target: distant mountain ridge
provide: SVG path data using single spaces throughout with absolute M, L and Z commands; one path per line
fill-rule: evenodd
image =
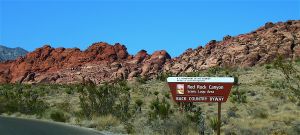
M 103 42 L 94 43 L 87 50 L 82 50 L 75 48 L 54 48 L 48 45 L 38 48 L 34 51 L 29 53 L 24 57 L 11 61 L 0 63 L 0 83 L 57 83 L 61 84 L 72 83 L 81 83 L 92 82 L 96 84 L 100 84 L 106 82 L 115 82 L 119 80 L 131 80 L 137 77 L 154 78 L 158 75 L 164 72 L 179 75 L 183 73 L 196 72 L 214 67 L 248 67 L 265 64 L 271 62 L 279 56 L 282 56 L 287 59 L 296 59 L 300 58 L 300 20 L 289 20 L 291 21 L 274 23 L 269 22 L 252 32 L 235 36 L 225 36 L 222 41 L 211 40 L 207 45 L 192 49 L 188 49 L 178 57 L 173 58 L 164 50 L 160 50 L 156 51 L 152 54 L 148 54 L 144 49 L 133 55 L 129 54 L 126 47 L 124 45 L 117 43 L 113 45 Z
M 21 56 L 24 56 L 29 52 L 24 49 L 19 47 L 15 48 L 11 48 L 1 45 L 0 46 L 0 62 L 2 62 L 8 60 L 14 60 Z

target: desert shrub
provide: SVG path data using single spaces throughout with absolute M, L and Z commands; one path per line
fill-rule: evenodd
M 62 86 L 59 84 L 52 84 L 51 86 L 50 84 L 50 89 L 58 89 Z
M 149 87 L 139 87 L 139 90 L 141 94 L 145 97 L 146 97 L 152 94 L 152 93 L 149 89 Z
M 34 89 L 24 89 L 25 87 L 21 84 L 18 84 L 14 85 L 8 85 L 0 88 L 0 100 L 1 104 L 0 109 L 3 112 L 18 112 L 26 114 L 36 114 L 40 115 L 48 108 L 48 104 L 41 99 L 39 91 L 38 91 Z
M 218 118 L 216 117 L 211 117 L 209 120 L 209 124 L 210 128 L 214 130 L 215 132 L 217 130 L 218 126 Z
M 109 115 L 105 115 L 97 117 L 95 117 L 91 120 L 95 123 L 95 127 L 99 130 L 106 130 L 112 127 L 114 127 L 120 124 L 121 123 L 118 118 L 110 114 Z
M 130 118 L 129 117 L 129 107 L 131 99 L 130 100 L 130 95 L 129 88 L 126 83 L 120 82 L 122 83 L 116 84 L 105 84 L 98 86 L 90 85 L 84 86 L 86 87 L 79 91 L 80 95 L 79 97 L 80 101 L 80 106 L 82 110 L 84 115 L 88 118 L 92 118 L 92 116 L 96 116 L 112 114 L 122 119 Z
M 140 83 L 141 84 L 146 84 L 147 80 L 147 78 L 146 77 L 138 76 L 137 78 L 136 76 L 136 81 Z
M 0 90 L 12 90 L 14 88 L 14 84 L 9 84 L 11 83 L 7 84 L 1 84 L 0 86 Z
M 52 112 L 51 111 L 50 118 L 53 120 L 59 122 L 66 122 L 67 120 L 67 118 L 65 114 L 61 111 L 56 110 Z
M 280 89 L 271 89 L 273 90 L 268 90 L 270 91 L 270 95 L 274 97 L 276 97 L 282 99 L 286 99 L 286 94 L 284 90 Z
M 185 112 L 192 112 L 195 107 L 197 107 L 192 103 L 194 102 L 180 102 L 179 105 L 180 103 L 182 107 Z
M 288 135 L 288 133 L 283 129 L 276 129 L 278 130 L 274 130 L 270 132 L 270 135 Z
M 153 94 L 157 97 L 159 93 L 158 91 L 155 91 Z
M 168 93 L 166 93 L 164 94 L 165 98 L 170 99 L 170 94 Z
M 125 125 L 125 129 L 128 134 L 134 134 L 135 133 L 134 124 L 133 126 L 130 122 L 126 122 Z
M 115 101 L 117 97 L 118 94 L 114 86 L 113 85 L 105 84 L 103 85 L 98 87 L 91 85 L 86 86 L 81 92 L 80 90 L 80 98 L 79 96 L 80 101 L 80 105 L 82 110 L 86 117 L 90 118 L 94 115 L 106 115 L 113 112 L 113 106 L 115 105 Z
M 238 85 L 239 81 L 239 80 L 238 76 L 233 76 L 234 80 L 234 85 Z
M 170 119 L 160 120 L 162 119 L 157 119 L 150 121 L 151 129 L 155 132 L 151 134 L 175 135 L 179 135 L 192 134 L 198 134 L 197 131 L 198 126 L 194 123 L 193 123 L 183 115 L 176 114 L 171 116 Z
M 197 71 L 193 72 L 184 73 L 180 74 L 180 76 L 193 77 L 198 77 L 203 75 L 201 72 Z
M 286 87 L 286 82 L 285 84 L 284 80 L 272 80 L 269 86 L 274 89 L 285 89 Z
M 266 69 L 268 70 L 272 68 L 272 66 L 268 64 L 266 64 L 265 66 L 265 70 Z
M 69 94 L 69 95 L 74 93 L 73 89 L 71 88 L 73 87 L 67 87 L 65 90 L 66 93 Z
M 227 117 L 230 117 L 228 118 L 233 117 L 237 117 L 239 116 L 235 113 L 238 111 L 238 108 L 234 106 L 235 107 L 230 107 L 227 111 Z
M 280 56 L 275 60 L 273 64 L 274 68 L 280 71 L 283 75 L 285 79 L 281 82 L 285 84 L 283 85 L 290 91 L 286 93 L 288 94 L 286 95 L 297 97 L 294 99 L 298 99 L 298 103 L 300 103 L 300 77 L 299 72 L 294 66 L 293 62 L 289 60 L 284 60 L 283 57 Z
M 270 76 L 270 74 L 272 66 L 273 65 L 267 64 L 264 66 L 266 70 L 265 69 L 264 75 L 264 79 L 268 79 Z
M 224 134 L 227 135 L 238 135 L 235 130 L 234 132 L 232 129 L 225 129 Z
M 234 73 L 235 75 L 238 69 L 237 67 L 225 66 L 223 69 L 224 75 L 227 76 L 234 76 Z
M 84 92 L 83 91 L 85 87 L 86 86 L 82 85 L 77 84 L 75 85 L 74 86 L 75 92 L 82 93 L 80 92 Z
M 300 121 L 298 120 L 297 120 L 293 122 L 292 130 L 297 134 L 300 134 Z
M 224 69 L 220 67 L 212 67 L 208 69 L 207 72 L 208 76 L 214 76 L 220 74 L 220 72 Z
M 156 78 L 158 80 L 162 81 L 166 81 L 168 77 L 172 76 L 172 73 L 168 72 L 161 72 L 163 73 L 159 73 Z
M 139 112 L 141 112 L 141 108 L 143 104 L 143 100 L 139 99 L 135 100 L 136 107 L 136 111 Z
M 151 119 L 156 119 L 158 118 L 162 119 L 166 119 L 168 118 L 170 113 L 172 113 L 170 104 L 168 102 L 165 97 L 161 101 L 159 98 L 157 98 L 153 100 L 150 105 L 150 109 L 151 109 L 149 113 L 149 117 L 151 121 Z
M 236 87 L 235 88 L 231 93 L 230 96 L 230 101 L 233 103 L 245 103 L 247 102 L 247 98 L 246 91 L 239 90 L 239 87 L 238 86 Z
M 251 110 L 250 109 L 250 114 L 255 118 L 259 118 L 266 119 L 268 117 L 268 113 L 266 109 L 260 108 L 255 108 Z
M 116 85 L 116 89 L 118 90 L 118 95 L 117 99 L 115 103 L 114 109 L 114 113 L 112 113 L 123 121 L 125 121 L 131 117 L 130 106 L 131 101 L 130 88 L 128 87 L 126 82 L 122 81 L 117 84 L 119 85 Z
M 227 67 L 221 67 L 215 66 L 217 67 L 211 67 L 206 70 L 201 71 L 197 71 L 185 73 L 183 73 L 179 76 L 193 77 L 208 76 L 234 76 L 234 72 L 237 70 L 235 68 Z
M 273 67 L 276 69 L 280 70 L 283 74 L 287 80 L 291 80 L 293 75 L 297 72 L 297 71 L 293 65 L 292 61 L 287 60 L 283 60 L 285 59 L 281 56 L 279 56 L 273 63 Z
M 202 113 L 202 109 L 199 105 L 198 107 L 193 108 L 193 110 L 189 112 L 185 112 L 185 114 L 187 118 L 188 119 L 192 122 L 197 123 L 199 123 L 200 118 L 200 114 L 201 116 L 203 112 Z
M 61 110 L 66 111 L 66 112 L 71 110 L 72 109 L 71 106 L 70 102 L 68 100 L 64 100 L 66 101 L 60 103 L 56 103 L 55 105 L 57 108 L 57 109 Z
M 295 63 L 300 64 L 300 57 L 299 57 L 295 59 Z

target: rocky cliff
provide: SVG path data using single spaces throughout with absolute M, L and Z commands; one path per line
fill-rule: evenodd
M 276 57 L 280 55 L 293 59 L 300 57 L 300 21 L 286 21 L 288 22 L 268 23 L 254 31 L 246 34 L 242 34 L 234 37 L 226 35 L 222 41 L 217 41 L 213 40 L 203 47 L 201 46 L 195 49 L 189 49 L 178 57 L 171 59 L 170 55 L 164 50 L 154 52 L 153 54 L 149 54 L 143 49 L 135 55 L 128 54 L 126 47 L 118 43 L 113 46 L 103 42 L 93 44 L 87 49 L 83 51 L 76 48 L 69 49 L 63 48 L 53 48 L 48 45 L 39 48 L 23 57 L 13 61 L 9 61 L 0 64 L 0 83 L 13 83 L 17 82 L 26 83 L 80 83 L 88 81 L 98 84 L 105 82 L 110 82 L 122 79 L 132 79 L 138 76 L 145 76 L 151 78 L 162 72 L 171 72 L 175 74 L 186 72 L 190 72 L 202 70 L 216 66 L 231 66 L 248 67 L 263 64 L 271 61 Z

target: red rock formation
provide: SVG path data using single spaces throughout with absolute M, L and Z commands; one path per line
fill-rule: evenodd
M 300 21 L 289 21 L 285 22 L 280 22 L 275 24 L 271 23 L 266 23 L 265 25 L 250 33 L 239 35 L 234 37 L 226 35 L 222 41 L 211 40 L 205 47 L 200 46 L 195 49 L 189 49 L 178 57 L 171 59 L 170 55 L 165 50 L 157 51 L 150 55 L 143 49 L 135 55 L 129 55 L 125 46 L 118 43 L 112 45 L 102 42 L 92 44 L 89 48 L 84 51 L 76 48 L 69 49 L 61 48 L 53 48 L 48 45 L 39 48 L 23 57 L 13 61 L 9 61 L 4 63 L 0 63 L 0 83 L 14 83 L 18 82 L 27 83 L 71 83 L 92 82 L 99 84 L 105 81 L 110 82 L 120 79 L 132 79 L 140 75 L 152 78 L 156 76 L 159 72 L 172 72 L 178 74 L 184 72 L 191 72 L 205 69 L 216 66 L 233 66 L 246 67 L 263 64 L 271 61 L 280 54 L 291 59 L 300 58 Z
M 134 56 L 129 55 L 125 46 L 118 43 L 113 46 L 103 42 L 93 44 L 83 52 L 76 48 L 71 49 L 59 48 L 53 48 L 48 45 L 39 48 L 23 57 L 13 61 L 0 64 L 0 83 L 8 83 L 6 82 L 14 83 L 18 82 L 29 83 L 37 83 L 41 82 L 52 83 L 79 83 L 85 81 L 92 81 L 97 84 L 106 81 L 113 81 L 119 79 L 128 79 L 138 76 L 141 72 L 146 72 L 142 75 L 148 76 L 148 72 L 141 69 L 145 63 L 152 63 L 149 65 L 147 64 L 153 73 L 161 72 L 164 62 L 170 58 L 169 54 L 165 51 L 156 52 L 153 56 L 147 54 L 147 52 L 143 50 Z M 155 64 L 156 68 L 152 68 Z
M 172 72 L 176 73 L 196 71 L 206 69 L 210 67 L 219 66 L 228 66 L 247 67 L 257 65 L 259 65 L 270 62 L 275 58 L 280 55 L 282 55 L 286 58 L 294 59 L 300 57 L 300 21 L 299 20 L 295 21 L 280 22 L 275 24 L 271 23 L 266 23 L 265 26 L 259 28 L 255 31 L 246 34 L 242 34 L 235 37 L 225 36 L 222 41 L 215 41 L 213 40 L 207 44 L 204 48 L 200 47 L 194 50 L 190 49 L 185 52 L 177 58 L 172 60 L 173 62 L 164 67 L 164 72 Z

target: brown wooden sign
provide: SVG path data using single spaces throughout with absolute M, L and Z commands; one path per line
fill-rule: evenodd
M 174 101 L 177 102 L 217 102 L 218 104 L 218 118 L 217 131 L 217 135 L 220 135 L 221 119 L 221 104 L 222 102 L 226 102 L 234 82 L 234 78 L 230 77 L 169 77 L 167 79 L 172 95 Z M 201 130 L 200 133 L 204 135 L 204 131 Z
M 174 101 L 177 102 L 226 102 L 234 82 L 234 78 L 230 77 L 169 77 L 167 79 L 172 95 Z

